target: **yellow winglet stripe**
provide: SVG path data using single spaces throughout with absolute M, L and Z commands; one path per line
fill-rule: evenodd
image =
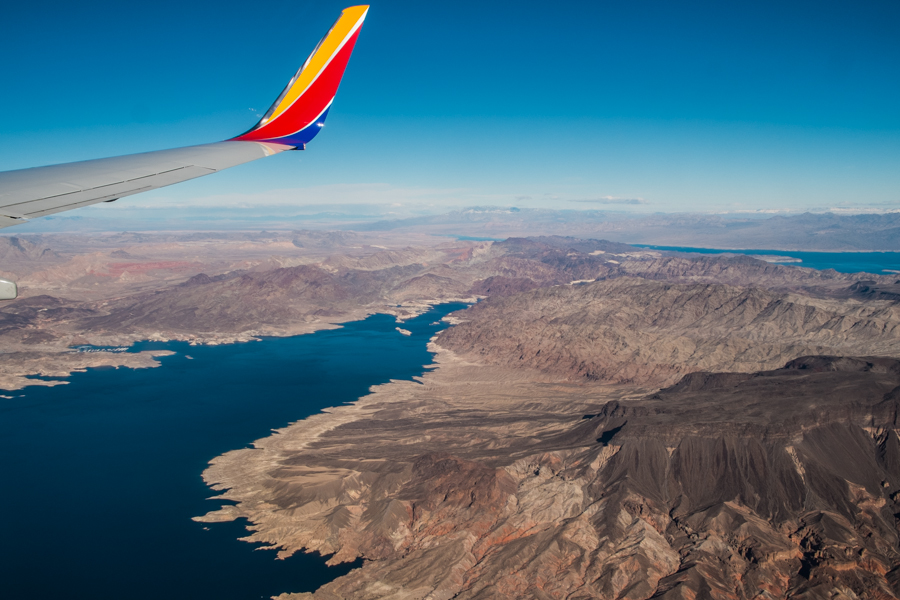
M 361 23 L 370 6 L 354 6 L 344 10 L 338 20 L 307 61 L 288 93 L 283 97 L 281 102 L 269 118 L 268 122 L 275 120 L 301 96 L 317 78 L 346 40 Z

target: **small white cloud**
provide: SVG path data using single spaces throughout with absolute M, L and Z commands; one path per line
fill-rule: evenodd
M 629 198 L 608 196 L 604 196 L 599 198 L 585 199 L 574 199 L 569 201 L 573 202 L 609 205 L 645 205 L 650 203 L 644 199 L 639 197 L 635 198 Z

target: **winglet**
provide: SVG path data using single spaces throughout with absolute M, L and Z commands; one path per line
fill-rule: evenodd
M 332 27 L 261 120 L 247 132 L 234 138 L 233 141 L 249 141 L 268 142 L 301 148 L 318 134 L 322 127 L 357 39 L 360 29 L 370 6 L 363 5 L 346 8 Z

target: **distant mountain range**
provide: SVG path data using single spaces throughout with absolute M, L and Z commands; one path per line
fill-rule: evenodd
M 873 215 L 802 214 L 793 216 L 745 217 L 691 213 L 642 215 L 638 216 L 599 211 L 498 208 L 487 207 L 455 211 L 440 215 L 382 221 L 351 226 L 355 231 L 412 231 L 446 235 L 491 237 L 501 239 L 513 236 L 558 235 L 600 238 L 615 242 L 730 249 L 765 249 L 821 251 L 900 251 L 900 213 Z
M 0 237 L 55 233 L 81 234 L 87 232 L 193 232 L 201 237 L 211 232 L 281 231 L 304 229 L 428 234 L 498 239 L 547 235 L 573 236 L 627 243 L 730 249 L 763 249 L 801 251 L 900 251 L 900 213 L 853 215 L 808 213 L 793 215 L 757 215 L 682 213 L 637 214 L 607 210 L 562 210 L 490 206 L 468 208 L 435 214 L 435 207 L 423 207 L 419 213 L 414 205 L 398 208 L 393 206 L 336 204 L 324 206 L 258 204 L 245 207 L 185 207 L 175 211 L 150 211 L 137 209 L 114 214 L 102 214 L 89 211 L 71 216 L 51 216 L 6 230 Z

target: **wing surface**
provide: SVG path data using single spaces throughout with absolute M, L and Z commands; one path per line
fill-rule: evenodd
M 27 219 L 48 215 L 100 202 L 108 202 L 127 196 L 188 180 L 294 148 L 282 145 L 251 142 L 234 142 L 228 141 L 182 148 L 4 172 L 0 173 L 0 228 L 20 223 Z
M 0 228 L 18 224 L 30 219 L 101 202 L 106 202 L 199 177 L 287 150 L 302 149 L 321 130 L 368 10 L 368 6 L 354 6 L 344 10 L 338 20 L 321 41 L 260 122 L 244 134 L 226 141 L 182 148 L 4 172 L 0 172 Z

